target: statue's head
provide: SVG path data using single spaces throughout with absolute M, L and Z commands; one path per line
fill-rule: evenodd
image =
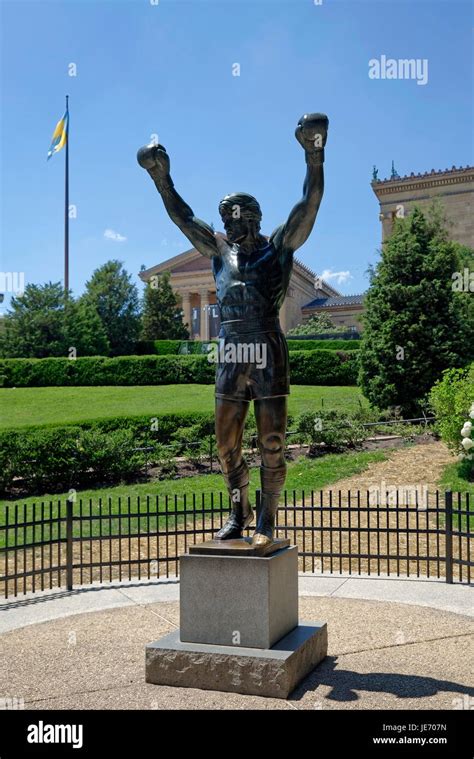
M 234 243 L 251 236 L 257 238 L 260 231 L 260 223 L 262 215 L 260 207 L 256 199 L 252 196 L 246 193 L 231 193 L 223 198 L 219 205 L 219 212 L 221 216 L 228 240 Z

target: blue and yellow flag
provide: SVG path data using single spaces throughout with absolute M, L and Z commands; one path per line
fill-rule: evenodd
M 67 109 L 66 112 L 57 124 L 53 134 L 50 148 L 48 152 L 47 160 L 62 149 L 66 143 L 68 135 L 68 130 L 69 114 Z

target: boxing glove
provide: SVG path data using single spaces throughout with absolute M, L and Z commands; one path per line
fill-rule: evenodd
M 169 175 L 170 169 L 170 160 L 165 148 L 161 145 L 155 145 L 151 144 L 140 148 L 137 154 L 137 160 L 140 165 L 149 172 L 152 177 L 156 180 L 164 179 Z
M 328 126 L 329 123 L 328 118 L 325 114 L 317 113 L 312 114 L 305 114 L 299 120 L 295 132 L 296 138 L 304 148 L 306 155 L 306 161 L 313 163 L 320 163 L 324 161 L 324 147 L 326 143 Z

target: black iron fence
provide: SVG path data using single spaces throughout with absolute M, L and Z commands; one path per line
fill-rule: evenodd
M 0 528 L 1 583 L 5 597 L 58 587 L 70 589 L 77 585 L 178 575 L 180 554 L 185 553 L 189 545 L 209 539 L 221 526 L 229 510 L 228 496 L 211 494 L 137 498 L 90 501 L 61 501 L 3 507 Z M 299 570 L 305 572 L 432 577 L 452 582 L 471 583 L 474 513 L 467 494 L 446 492 L 422 492 L 417 488 L 398 490 L 392 488 L 382 494 L 373 489 L 366 491 L 285 491 L 278 515 L 278 535 L 290 538 L 299 547 Z M 260 495 L 256 492 L 257 508 Z

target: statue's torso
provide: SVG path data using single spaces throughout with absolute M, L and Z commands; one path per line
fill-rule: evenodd
M 288 286 L 292 268 L 293 258 L 291 253 L 284 255 L 276 251 L 273 243 L 268 242 L 263 246 L 249 254 L 240 253 L 237 246 L 231 246 L 226 243 L 219 244 L 220 256 L 215 256 L 212 260 L 212 267 L 216 285 L 217 302 L 220 310 L 221 321 L 248 319 L 257 320 L 278 316 L 279 310 L 284 300 Z

